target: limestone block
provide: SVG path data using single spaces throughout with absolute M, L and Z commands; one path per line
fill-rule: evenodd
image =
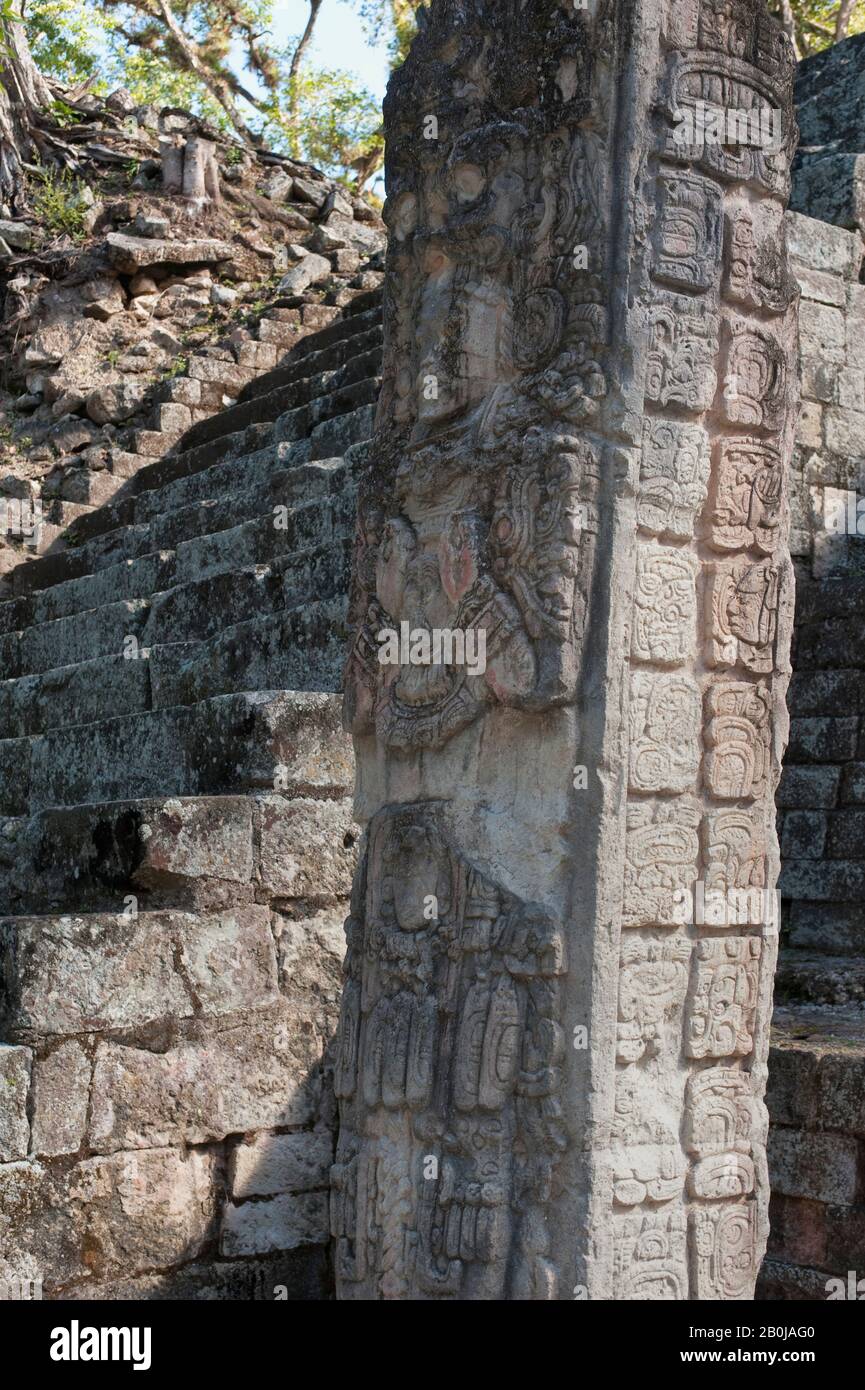
M 78 1152 L 85 1136 L 88 1110 L 91 1061 L 81 1044 L 75 1041 L 62 1043 L 37 1059 L 34 1069 L 34 1089 L 35 1103 L 31 1151 L 39 1158 L 50 1158 Z
M 303 1193 L 295 1195 L 283 1195 L 238 1206 L 229 1203 L 224 1211 L 219 1252 L 227 1258 L 265 1254 L 270 1252 L 292 1250 L 298 1247 L 325 1243 L 329 1236 L 327 1197 L 321 1193 Z
M 63 917 L 5 919 L 0 925 L 5 975 L 4 1023 L 7 1028 L 31 1029 L 40 1034 L 74 1034 L 114 1027 L 131 1027 L 170 1016 L 183 1017 L 192 1014 L 192 1002 L 174 964 L 174 942 L 163 917 L 102 915 L 87 918 Z
M 259 879 L 269 897 L 327 899 L 348 895 L 357 861 L 358 830 L 353 821 L 350 801 L 315 801 L 305 798 L 290 801 L 274 796 L 257 801 L 256 816 L 259 849 Z
M 232 1200 L 239 1202 L 247 1198 L 299 1192 L 327 1187 L 333 1155 L 333 1135 L 327 1128 L 293 1134 L 268 1134 L 255 1136 L 252 1140 L 241 1144 L 233 1151 L 230 1166 Z
M 856 1199 L 858 1147 L 854 1138 L 835 1134 L 809 1133 L 799 1129 L 774 1128 L 769 1135 L 769 1163 L 773 1191 L 792 1197 L 805 1197 L 824 1202 L 853 1204 Z
M 32 1055 L 28 1048 L 0 1044 L 0 1163 L 12 1163 L 27 1156 L 30 1131 L 27 1110 L 31 1071 Z
M 89 1142 L 96 1152 L 202 1143 L 253 1130 L 306 1125 L 314 1119 L 321 1084 L 320 1065 L 324 1040 L 312 1024 L 321 1009 L 315 1002 L 303 1011 L 280 1004 L 262 1009 L 240 1021 L 207 1028 L 199 1040 L 181 1041 L 161 1053 L 113 1043 L 102 1044 L 97 1051 L 93 1083 L 93 1113 Z
M 100 1032 L 110 1028 L 128 1028 L 164 1019 L 189 1017 L 192 1013 L 223 1014 L 265 1002 L 275 994 L 275 951 L 266 908 L 249 907 L 203 915 L 166 912 L 138 914 L 132 905 L 125 914 L 82 917 L 8 919 L 0 925 L 0 935 L 7 953 L 5 1018 L 8 1027 L 49 1035 Z
M 231 259 L 233 253 L 230 244 L 215 239 L 169 240 L 147 236 L 143 237 L 113 232 L 106 239 L 110 259 L 119 270 L 127 274 L 133 274 L 159 264 L 184 265 L 215 263 Z
M 331 275 L 332 269 L 328 259 L 311 251 L 283 276 L 278 285 L 279 294 L 299 295 L 312 286 L 320 283 Z

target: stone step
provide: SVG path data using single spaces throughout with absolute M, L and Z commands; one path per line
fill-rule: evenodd
M 354 445 L 364 444 L 370 440 L 374 432 L 376 408 L 375 404 L 371 403 L 349 412 L 335 416 L 312 429 L 309 439 L 309 458 L 314 461 L 335 456 L 346 456 Z
M 5 823 L 0 842 L 0 915 L 62 911 L 123 911 L 132 896 L 140 908 L 212 909 L 264 901 L 303 899 L 306 904 L 327 905 L 349 893 L 359 833 L 353 823 L 351 801 L 342 794 L 341 773 L 332 786 L 319 786 L 314 797 L 291 798 L 279 792 L 258 792 L 248 795 L 137 799 L 53 809 Z
M 865 959 L 825 956 L 789 950 L 781 950 L 775 984 L 775 1003 L 782 1006 L 798 1004 L 840 1006 L 856 1003 L 865 1003 Z
M 354 487 L 331 493 L 322 491 L 305 504 L 293 505 L 283 499 L 293 491 L 292 470 L 287 470 L 285 485 L 280 475 L 264 480 L 261 487 L 207 502 L 196 503 L 145 523 L 120 528 L 93 539 L 71 555 L 69 564 L 57 568 L 57 585 L 89 577 L 92 589 L 98 571 L 109 568 L 117 572 L 125 563 L 172 550 L 175 582 L 182 583 L 230 567 L 243 568 L 323 544 L 335 537 L 341 539 L 353 527 Z M 0 638 L 0 664 L 15 642 L 14 632 Z M 6 678 L 40 668 L 20 664 L 15 669 L 0 669 Z M 27 608 L 14 599 L 13 617 L 19 618 Z M 232 559 L 232 541 L 238 538 L 240 532 L 244 542 L 236 551 L 236 559 Z M 199 577 L 194 568 L 199 557 L 204 566 Z M 256 541 L 252 550 L 246 542 L 253 533 Z M 328 478 L 339 470 L 327 469 Z
M 298 359 L 285 359 L 272 370 L 254 379 L 241 395 L 238 406 L 242 406 L 290 386 L 300 387 L 302 382 L 316 382 L 327 374 L 342 369 L 358 357 L 371 354 L 377 357 L 379 372 L 382 353 L 383 331 L 381 324 L 374 319 L 370 321 L 365 319 L 364 323 L 351 335 L 325 346 L 316 345 L 315 350 Z
M 208 795 L 277 788 L 299 796 L 316 795 L 321 787 L 347 795 L 353 776 L 351 745 L 341 731 L 341 699 L 335 695 L 277 690 L 217 696 L 194 705 L 121 715 L 101 722 L 50 731 L 37 737 L 0 740 L 0 814 L 12 817 L 30 815 L 45 808 L 151 797 Z
M 153 596 L 150 615 L 144 633 L 144 646 L 149 647 L 168 642 L 208 641 L 226 628 L 258 617 L 341 596 L 348 592 L 352 542 L 347 538 L 280 558 L 264 565 L 223 571 L 173 587 Z
M 348 540 L 353 529 L 355 491 L 346 488 L 336 499 L 327 492 L 314 497 L 302 506 L 286 507 L 284 516 L 274 516 L 273 509 L 262 513 L 259 495 L 249 507 L 253 520 L 218 531 L 205 525 L 194 540 L 176 543 L 174 574 L 177 585 L 191 585 L 229 570 L 243 571 L 272 562 L 288 563 L 296 555 L 299 565 L 291 573 L 301 581 L 307 570 L 305 552 Z M 142 647 L 170 640 L 171 620 L 149 623 L 151 598 L 122 599 L 91 609 L 83 610 L 0 637 L 0 682 L 89 661 L 92 657 L 124 655 L 133 660 Z M 232 622 L 232 606 L 223 609 L 223 627 Z M 278 580 L 283 603 L 291 603 L 291 596 Z M 327 575 L 328 563 L 318 565 L 321 579 Z M 254 545 L 255 558 L 250 557 L 250 543 Z M 337 576 L 343 578 L 342 563 Z M 189 509 L 197 521 L 196 509 Z
M 240 393 L 239 403 L 267 393 L 300 377 L 312 375 L 341 365 L 351 344 L 369 334 L 378 335 L 370 340 L 370 347 L 381 340 L 382 311 L 381 306 L 381 295 L 374 292 L 373 296 L 376 301 L 370 308 L 353 314 L 348 312 L 330 326 L 307 338 L 282 360 L 276 368 L 253 379 Z
M 177 704 L 194 703 L 211 695 L 244 690 L 286 688 L 335 691 L 339 689 L 346 637 L 345 620 L 352 548 L 347 541 L 259 569 L 228 573 L 155 595 L 134 647 L 127 642 L 124 652 L 107 652 L 78 662 L 0 681 L 0 725 L 6 738 L 30 737 L 54 729 L 102 721 L 121 708 L 128 713 Z
M 136 512 L 140 498 L 200 471 L 207 471 L 222 460 L 265 455 L 271 446 L 272 426 L 257 426 L 247 431 L 227 437 L 208 450 L 202 450 L 159 461 L 143 469 L 126 483 L 113 502 L 84 516 L 71 534 L 75 545 L 80 547 L 93 537 L 136 524 Z
M 71 667 L 95 658 L 114 656 L 129 648 L 131 642 L 139 644 L 149 611 L 149 603 L 146 599 L 121 600 L 50 622 L 29 627 L 20 633 L 7 634 L 0 639 L 0 681 L 46 672 L 58 667 Z
M 175 569 L 175 551 L 163 551 L 144 555 L 43 589 L 37 589 L 0 605 L 0 633 L 20 631 L 31 625 L 50 622 L 77 612 L 100 607 L 119 599 L 142 599 L 172 586 Z
M 152 702 L 148 652 L 142 650 L 135 660 L 118 653 L 97 656 L 71 665 L 57 667 L 41 673 L 0 681 L 0 725 L 7 739 L 27 738 L 55 729 L 96 722 L 121 709 L 130 714 L 149 710 Z
M 268 907 L 250 904 L 213 912 L 119 910 L 113 913 L 13 916 L 0 920 L 0 946 L 5 964 L 0 1020 L 3 1036 L 33 1046 L 53 1038 L 73 1038 L 204 1016 L 216 1016 L 272 1003 L 278 998 L 276 950 Z
M 349 414 L 356 418 L 358 409 L 374 402 L 378 395 L 378 377 L 366 377 L 353 380 L 307 405 L 282 415 L 276 438 L 286 444 L 312 437 L 313 458 L 319 460 L 327 456 L 318 440 L 330 437 L 356 442 L 356 430 L 351 422 L 342 428 L 338 425 L 320 436 L 315 432 L 322 425 Z M 114 504 L 90 513 L 72 533 L 76 544 L 80 545 L 103 535 L 134 526 L 150 516 L 170 507 L 171 493 L 166 496 L 164 507 L 159 498 L 152 498 L 148 504 L 143 502 L 143 494 L 163 490 L 167 483 L 156 489 L 144 485 L 155 480 L 140 476 Z M 208 471 L 218 461 L 206 455 L 205 446 L 200 445 L 198 452 Z M 168 481 L 175 481 L 190 475 L 184 470 Z M 235 430 L 230 437 L 234 439 L 244 431 Z M 361 430 L 368 432 L 365 415 Z M 229 450 L 230 457 L 243 457 Z M 263 450 L 260 457 L 265 460 L 267 451 Z
M 331 414 L 347 388 L 368 378 L 378 379 L 382 357 L 380 345 L 365 342 L 369 335 L 364 335 L 364 343 L 356 345 L 353 339 L 339 363 L 329 370 L 319 370 L 314 374 L 288 378 L 269 391 L 261 392 L 201 422 L 184 438 L 184 445 L 197 447 L 217 439 L 227 433 L 235 433 L 254 424 L 275 420 L 287 412 L 317 405 L 319 413 L 326 410 Z
M 347 596 L 324 602 L 300 605 L 289 612 L 264 616 L 227 628 L 209 641 L 177 642 L 153 647 L 150 656 L 153 708 L 195 704 L 211 697 L 255 689 L 291 689 L 335 692 L 340 688 L 347 638 Z

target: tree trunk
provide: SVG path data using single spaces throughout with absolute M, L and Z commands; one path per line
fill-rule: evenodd
M 790 0 L 780 0 L 779 8 L 782 25 L 792 45 L 796 59 L 800 61 L 802 57 L 802 52 L 798 37 L 795 18 Z
M 835 36 L 836 42 L 844 40 L 847 36 L 848 31 L 855 7 L 855 0 L 842 0 L 836 20 L 836 31 Z
M 0 204 L 9 214 L 21 210 L 25 201 L 25 188 L 22 163 L 32 157 L 35 148 L 34 133 L 37 112 L 49 106 L 51 99 L 50 91 L 34 64 L 22 23 L 16 18 L 0 18 Z M 18 0 L 13 0 L 13 12 L 20 13 Z

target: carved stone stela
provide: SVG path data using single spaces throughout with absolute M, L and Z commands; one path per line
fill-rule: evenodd
M 361 482 L 344 710 L 358 754 L 357 812 L 368 828 L 352 905 L 335 1078 L 341 1121 L 330 1208 L 341 1299 L 751 1299 L 767 1231 L 764 1087 L 776 924 L 762 915 L 779 871 L 772 807 L 785 735 L 792 595 L 784 473 L 795 419 L 795 297 L 787 270 L 782 217 L 795 134 L 791 103 L 792 54 L 761 0 L 591 0 L 584 10 L 559 0 L 434 0 L 386 100 L 388 258 L 384 388 Z M 704 109 L 733 111 L 742 139 L 712 140 Z M 383 659 L 382 633 L 402 631 L 414 653 Z

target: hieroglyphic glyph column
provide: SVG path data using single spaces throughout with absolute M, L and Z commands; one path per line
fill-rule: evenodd
M 384 390 L 361 490 L 345 711 L 358 754 L 357 812 L 368 828 L 350 916 L 336 1079 L 341 1118 L 331 1204 L 338 1288 L 341 1299 L 750 1299 L 766 1236 L 765 1065 L 776 939 L 769 902 L 779 867 L 772 804 L 783 749 L 792 597 L 783 472 L 795 419 L 795 298 L 786 267 L 782 216 L 792 147 L 791 52 L 761 0 L 434 0 L 408 60 L 392 81 L 386 105 L 389 246 Z

